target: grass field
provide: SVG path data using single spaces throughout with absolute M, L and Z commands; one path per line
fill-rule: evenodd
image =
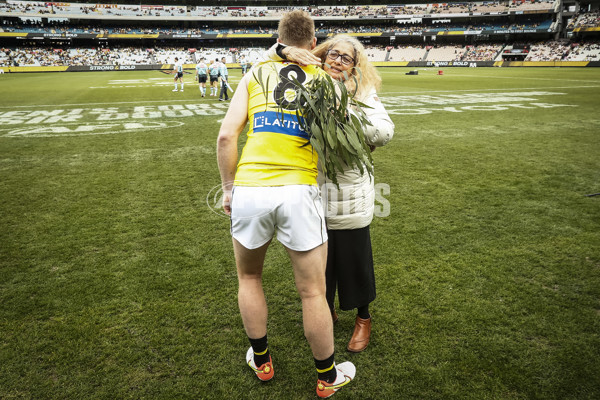
M 316 379 L 311 353 L 303 337 L 300 305 L 286 254 L 277 242 L 270 247 L 264 277 L 270 313 L 269 339 L 276 371 L 274 382 L 260 384 L 243 361 L 248 344 L 237 308 L 237 283 L 227 218 L 214 211 L 211 190 L 220 184 L 215 154 L 217 132 L 227 104 L 201 97 L 189 74 L 185 92 L 172 92 L 171 77 L 155 71 L 0 75 L 0 399 L 313 399 Z M 374 218 L 372 229 L 378 296 L 372 307 L 374 329 L 371 345 L 360 355 L 344 351 L 354 323 L 354 312 L 342 312 L 335 328 L 337 361 L 352 360 L 358 368 L 355 382 L 334 396 L 339 399 L 600 399 L 600 196 L 585 196 L 600 192 L 600 69 L 446 68 L 441 76 L 432 68 L 407 77 L 407 69 L 381 69 L 384 84 L 380 94 L 397 127 L 393 142 L 374 153 L 376 182 L 390 189 L 377 201 L 381 216 Z

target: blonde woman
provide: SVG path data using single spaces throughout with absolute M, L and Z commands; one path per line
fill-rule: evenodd
M 327 299 L 334 322 L 338 319 L 334 306 L 336 289 L 341 310 L 357 309 L 354 331 L 346 349 L 352 352 L 362 352 L 370 342 L 372 320 L 368 305 L 376 298 L 374 269 L 369 227 L 373 217 L 374 207 L 374 181 L 367 173 L 361 174 L 358 168 L 347 168 L 343 173 L 338 175 L 339 189 L 320 173 L 318 181 L 323 190 L 322 196 L 326 201 L 326 217 L 329 240 L 326 273 Z M 388 143 L 394 135 L 394 125 L 376 93 L 382 82 L 377 70 L 368 60 L 364 47 L 357 39 L 348 35 L 340 34 L 329 39 L 316 47 L 311 53 L 295 47 L 285 47 L 280 44 L 273 47 L 269 53 L 269 58 L 276 58 L 275 53 L 280 57 L 303 64 L 321 63 L 322 67 L 332 78 L 343 81 L 350 93 L 354 93 L 355 98 L 371 107 L 364 110 L 372 125 L 364 128 L 365 140 L 373 150 Z

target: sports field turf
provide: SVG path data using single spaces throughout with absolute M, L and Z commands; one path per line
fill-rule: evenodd
M 272 244 L 263 273 L 270 312 L 269 338 L 276 374 L 274 381 L 261 385 L 243 361 L 248 342 L 237 309 L 237 282 L 227 219 L 214 209 L 214 188 L 220 184 L 215 155 L 216 135 L 227 104 L 201 97 L 189 74 L 185 92 L 172 92 L 171 77 L 155 71 L 0 75 L 0 399 L 313 399 L 316 375 L 309 347 L 303 337 L 301 312 L 287 256 L 279 244 Z M 380 94 L 397 127 L 391 144 L 374 152 L 378 215 L 371 224 L 378 295 L 372 307 L 374 329 L 371 345 L 360 355 L 344 351 L 354 323 L 354 312 L 342 312 L 335 328 L 337 361 L 352 360 L 357 366 L 356 381 L 333 397 L 344 399 L 600 399 L 600 196 L 585 196 L 600 193 L 600 69 L 502 68 L 455 68 L 420 70 L 417 76 L 404 75 L 409 69 L 380 69 L 384 83 Z M 233 81 L 239 81 L 239 70 L 233 71 Z

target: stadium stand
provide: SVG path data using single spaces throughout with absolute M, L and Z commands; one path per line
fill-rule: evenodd
M 25 47 L 9 49 L 4 47 L 0 53 L 0 66 L 7 67 L 11 65 L 11 60 L 15 61 L 19 66 L 53 66 L 74 65 L 78 66 L 85 65 L 135 65 L 172 64 L 176 57 L 188 64 L 196 63 L 200 56 L 208 60 L 221 59 L 225 57 L 228 63 L 234 63 L 234 55 L 229 49 L 221 48 L 199 48 L 193 53 L 184 48 L 170 48 L 142 49 L 133 47 L 121 48 L 101 48 L 97 49 L 87 48 L 77 48 L 65 50 L 60 49 L 34 48 Z M 245 55 L 250 62 L 255 62 L 265 52 L 267 48 L 250 48 L 246 49 L 239 49 L 238 55 Z
M 550 41 L 548 42 L 542 42 L 536 43 L 532 45 L 531 50 L 526 58 L 526 61 L 560 61 L 564 59 L 568 54 L 570 50 L 570 43 L 567 41 Z
M 384 47 L 382 46 L 366 46 L 366 51 L 369 61 L 380 62 L 388 61 L 387 60 L 389 51 Z
M 429 5 L 395 5 L 388 7 L 389 12 L 393 15 L 421 15 L 428 14 L 430 9 Z
M 442 46 L 440 47 L 433 47 L 427 52 L 426 59 L 430 61 L 433 60 L 456 61 L 461 60 L 464 53 L 464 48 L 460 46 Z
M 243 53 L 252 63 L 261 58 L 261 53 L 275 40 L 278 19 L 286 12 L 295 8 L 303 8 L 315 18 L 319 41 L 335 33 L 351 33 L 365 42 L 369 59 L 381 63 L 390 62 L 462 61 L 489 62 L 513 59 L 531 61 L 598 61 L 597 50 L 600 22 L 598 5 L 563 6 L 563 0 L 511 0 L 465 1 L 452 3 L 390 4 L 374 1 L 367 5 L 359 5 L 360 1 L 325 1 L 321 4 L 292 6 L 275 0 L 261 2 L 237 0 L 227 7 L 226 2 L 204 1 L 186 1 L 184 5 L 161 5 L 158 0 L 151 5 L 133 4 L 101 4 L 81 1 L 74 3 L 8 0 L 0 2 L 0 66 L 166 65 L 172 63 L 175 57 L 183 59 L 185 64 L 195 64 L 200 55 L 208 60 L 225 57 L 228 63 L 235 63 Z M 528 44 L 529 52 L 511 52 L 504 58 L 505 49 L 511 49 L 515 42 Z
M 159 34 L 169 35 L 212 34 L 276 34 L 276 28 L 248 27 L 244 28 L 212 27 L 189 29 L 182 29 L 136 26 L 135 25 L 106 27 L 87 25 L 74 25 L 66 26 L 62 24 L 51 24 L 47 26 L 36 23 L 20 23 L 15 25 L 0 25 L 0 32 L 45 33 L 57 34 L 61 33 L 82 34 L 101 34 L 144 35 Z M 464 31 L 503 30 L 548 29 L 552 21 L 548 20 L 543 22 L 525 21 L 518 24 L 506 25 L 490 23 L 481 23 L 477 25 L 453 24 L 449 23 L 421 24 L 406 24 L 402 25 L 392 24 L 378 24 L 366 26 L 362 25 L 355 26 L 341 25 L 333 25 L 320 27 L 316 29 L 317 34 L 326 35 L 340 33 L 410 33 L 426 31 Z
M 295 7 L 291 6 L 263 7 L 211 7 L 197 6 L 193 7 L 179 6 L 143 6 L 111 4 L 110 5 L 78 3 L 35 2 L 16 0 L 8 0 L 5 4 L 0 2 L 0 12 L 5 12 L 17 14 L 25 14 L 38 17 L 42 15 L 86 17 L 163 17 L 170 18 L 193 17 L 218 18 L 279 18 L 284 13 Z M 457 14 L 468 14 L 476 10 L 481 13 L 488 12 L 501 12 L 529 10 L 546 10 L 553 9 L 555 0 L 543 0 L 527 1 L 513 0 L 508 7 L 502 2 L 483 2 L 405 5 L 387 5 L 371 6 L 367 5 L 335 6 L 308 6 L 303 8 L 316 18 L 334 17 L 347 18 L 365 18 L 392 17 L 396 15 Z
M 462 56 L 461 60 L 468 61 L 494 61 L 497 57 L 501 51 L 504 46 L 500 45 L 488 44 L 490 45 L 485 45 L 469 46 L 466 52 Z
M 403 45 L 405 46 L 400 46 L 390 51 L 390 61 L 420 61 L 425 59 L 426 54 L 427 50 L 423 46 L 419 46 Z
M 567 61 L 600 61 L 600 42 L 590 42 L 588 43 L 573 43 L 568 55 L 565 59 Z
M 579 15 L 574 19 L 573 24 L 573 28 L 590 27 L 594 28 L 595 27 L 600 27 L 600 12 L 589 12 L 587 13 L 583 13 Z
M 185 64 L 197 63 L 194 56 L 187 50 L 180 48 L 155 48 L 153 56 L 157 63 L 162 64 L 169 64 L 174 63 L 174 58 L 179 58 Z M 212 58 L 211 56 L 206 58 Z

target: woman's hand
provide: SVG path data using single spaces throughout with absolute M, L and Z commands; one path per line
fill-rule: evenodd
M 287 46 L 281 51 L 285 56 L 287 60 L 295 62 L 303 66 L 314 65 L 321 65 L 321 60 L 313 54 L 311 51 L 291 46 Z

